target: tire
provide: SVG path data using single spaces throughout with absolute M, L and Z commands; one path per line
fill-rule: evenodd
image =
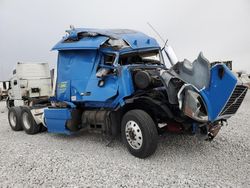
M 145 158 L 153 154 L 155 151 L 157 147 L 158 138 L 158 134 L 156 126 L 153 120 L 150 116 L 149 114 L 142 110 L 133 110 L 129 111 L 123 116 L 121 128 L 122 139 L 130 153 L 136 157 L 141 158 Z
M 24 129 L 22 128 L 21 115 L 21 108 L 19 107 L 11 107 L 9 110 L 8 114 L 8 118 L 9 124 L 12 129 L 12 130 L 16 131 L 20 131 Z
M 35 121 L 29 107 L 25 107 L 27 106 L 23 107 L 22 106 L 21 118 L 22 126 L 24 131 L 28 134 L 32 135 L 37 133 L 40 132 L 41 128 L 41 125 L 38 125 Z
M 41 127 L 40 125 L 40 129 L 39 132 L 43 132 L 47 131 L 47 127 L 46 127 L 42 125 Z

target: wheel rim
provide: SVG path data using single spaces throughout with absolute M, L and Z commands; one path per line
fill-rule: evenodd
M 31 125 L 29 119 L 29 114 L 26 112 L 24 112 L 22 117 L 23 121 L 23 124 L 24 126 L 27 130 L 30 129 Z
M 137 150 L 141 148 L 142 146 L 143 141 L 142 132 L 139 126 L 136 122 L 131 120 L 126 123 L 125 132 L 127 141 L 129 144 L 133 149 L 137 149 Z
M 10 112 L 10 123 L 12 127 L 16 127 L 16 119 L 17 119 L 14 113 L 15 112 Z

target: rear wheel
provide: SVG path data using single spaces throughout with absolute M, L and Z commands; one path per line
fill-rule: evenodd
M 150 116 L 149 114 L 142 110 L 131 110 L 125 114 L 122 120 L 122 122 L 121 131 L 123 140 L 131 154 L 139 158 L 145 158 L 153 154 L 155 151 L 157 147 L 158 135 L 156 126 L 153 120 Z
M 12 130 L 17 131 L 18 131 L 22 130 L 21 117 L 21 108 L 19 107 L 11 107 L 9 110 L 8 114 L 8 118 L 9 124 L 12 129 Z
M 40 132 L 41 128 L 41 126 L 36 123 L 30 110 L 31 109 L 27 107 L 23 107 L 22 110 L 21 116 L 22 126 L 24 130 L 27 134 L 35 134 L 39 132 Z

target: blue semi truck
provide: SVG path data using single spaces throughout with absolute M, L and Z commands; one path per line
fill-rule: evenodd
M 211 140 L 215 137 L 223 124 L 227 122 L 227 119 L 234 115 L 240 106 L 247 92 L 247 87 L 239 83 L 227 66 L 219 62 L 211 66 L 208 60 L 200 53 L 197 59 L 192 63 L 187 60 L 178 61 L 171 47 L 167 46 L 162 50 L 155 39 L 140 32 L 126 29 L 111 30 L 78 28 L 72 28 L 52 49 L 58 51 L 58 58 L 53 91 L 53 95 L 49 100 L 32 103 L 28 106 L 20 106 L 9 109 L 8 117 L 11 128 L 16 131 L 23 130 L 29 134 L 35 134 L 45 129 L 50 133 L 71 134 L 84 129 L 91 130 L 97 130 L 113 138 L 120 135 L 130 153 L 138 158 L 145 158 L 153 154 L 157 148 L 158 136 L 169 130 L 177 130 L 181 132 L 203 135 L 206 139 Z

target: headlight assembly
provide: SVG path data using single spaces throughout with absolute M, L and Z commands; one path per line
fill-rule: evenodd
M 188 89 L 186 90 L 185 91 L 183 105 L 183 110 L 184 114 L 195 120 L 202 122 L 206 122 L 208 121 L 208 117 L 206 108 L 204 103 L 200 95 L 196 92 L 192 90 Z

